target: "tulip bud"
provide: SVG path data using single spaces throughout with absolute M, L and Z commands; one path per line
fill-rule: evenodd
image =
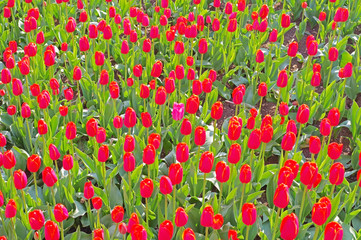
M 62 204 L 59 203 L 55 205 L 54 210 L 54 216 L 56 221 L 58 222 L 62 222 L 67 219 L 68 219 L 68 215 L 69 216 L 67 208 Z
M 281 184 L 280 183 L 276 189 L 273 200 L 274 205 L 277 207 L 282 208 L 286 208 L 289 202 L 289 189 L 287 185 L 282 183 Z
M 333 142 L 328 145 L 328 156 L 333 160 L 335 160 L 339 158 L 342 153 L 343 148 L 343 144 L 339 144 L 335 142 Z
M 14 184 L 16 189 L 20 190 L 24 189 L 27 185 L 28 181 L 25 172 L 20 169 L 19 169 L 14 172 L 13 177 Z
M 48 220 L 45 224 L 44 231 L 45 235 L 45 239 L 53 240 L 58 239 L 60 239 L 60 234 L 58 226 L 56 223 L 50 220 Z
M 35 230 L 39 230 L 43 227 L 45 220 L 43 213 L 41 210 L 34 210 L 30 212 L 29 211 L 28 217 L 29 219 L 29 223 L 31 227 L 31 229 Z
M 173 189 L 172 181 L 171 180 L 168 176 L 162 176 L 160 179 L 159 186 L 160 192 L 165 195 L 172 193 Z
M 16 216 L 17 208 L 16 202 L 12 199 L 9 199 L 9 200 L 5 208 L 5 217 L 8 218 L 12 218 Z
M 177 163 L 173 163 L 175 164 L 171 164 L 169 168 L 168 176 L 171 180 L 173 185 L 176 185 L 181 183 L 182 182 L 183 174 L 183 169 L 181 165 L 182 164 Z
M 297 236 L 299 231 L 299 224 L 297 216 L 293 213 L 287 215 L 283 218 L 280 226 L 281 238 L 284 239 L 296 239 Z
M 194 141 L 197 146 L 201 146 L 205 144 L 206 138 L 206 132 L 204 128 L 205 127 L 199 126 L 195 128 L 194 139 Z
M 245 203 L 242 207 L 242 221 L 245 225 L 249 226 L 254 224 L 257 218 L 257 213 L 255 205 L 252 203 Z
M 147 198 L 151 197 L 151 196 L 153 192 L 154 187 L 153 182 L 151 179 L 147 178 L 143 180 L 140 183 L 140 193 L 143 198 Z
M 213 221 L 214 213 L 212 206 L 208 205 L 203 209 L 203 211 L 201 217 L 201 225 L 204 227 L 211 227 L 213 225 Z
M 327 240 L 342 240 L 343 238 L 343 229 L 341 225 L 339 223 L 335 222 L 330 222 L 326 225 L 324 233 L 324 239 Z
M 42 173 L 42 178 L 44 183 L 49 187 L 53 187 L 58 180 L 58 179 L 55 172 L 52 168 L 46 166 Z

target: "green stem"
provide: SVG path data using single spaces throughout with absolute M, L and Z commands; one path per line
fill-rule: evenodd
M 252 149 L 251 151 L 250 162 L 250 166 L 252 170 L 253 168 L 253 161 L 254 149 Z
M 64 240 L 65 239 L 64 236 L 64 229 L 63 222 L 64 221 L 60 222 L 61 228 L 61 239 Z
M 27 206 L 25 199 L 25 194 L 23 189 L 22 188 L 21 193 L 24 206 L 22 207 L 24 207 L 24 211 L 26 215 L 26 219 L 28 219 L 28 215 Z
M 148 215 L 148 198 L 145 198 L 146 206 L 146 223 L 149 228 Z
M 165 194 L 165 219 L 167 219 L 167 209 L 168 207 L 167 204 L 168 206 L 167 201 L 168 201 L 167 194 Z
M 302 218 L 302 214 L 305 202 L 306 195 L 307 191 L 307 186 L 305 186 L 304 192 L 302 197 L 300 210 L 299 215 L 299 219 L 301 224 L 303 223 Z
M 209 239 L 208 238 L 208 229 L 209 231 L 208 227 L 206 227 L 205 234 L 205 240 Z
M 205 194 L 206 190 L 205 192 L 206 188 L 206 175 L 208 174 L 204 173 L 203 185 L 202 192 L 202 208 L 203 208 L 205 201 Z
M 175 211 L 176 207 L 175 209 L 176 201 L 176 185 L 174 185 L 173 190 L 173 214 L 175 214 Z
M 277 114 L 280 101 L 282 88 L 280 88 L 278 97 L 276 106 L 275 110 L 275 114 L 274 114 L 276 117 L 276 113 Z
M 53 187 L 51 187 L 51 192 L 54 205 L 55 207 L 56 203 L 55 196 Z
M 117 223 L 111 238 L 111 240 L 113 240 L 116 234 L 117 230 L 119 227 L 119 223 Z M 125 237 L 125 234 L 124 235 Z
M 249 224 L 246 228 L 246 238 L 244 239 L 249 240 L 249 236 L 250 226 Z
M 223 183 L 222 181 L 220 185 L 219 200 L 219 208 L 221 208 L 222 194 L 223 187 Z
M 273 231 L 272 240 L 274 240 L 276 236 L 278 223 L 279 217 L 281 212 L 281 208 L 278 208 L 276 217 L 274 226 L 272 227 L 274 228 Z
M 330 68 L 327 80 L 326 85 L 324 87 L 327 89 L 330 79 L 332 70 L 333 62 L 331 62 L 330 67 Z
M 242 183 L 242 187 L 241 198 L 240 206 L 239 213 L 240 216 L 242 213 L 243 201 L 245 190 L 246 184 L 244 183 Z
M 331 190 L 330 195 L 330 199 L 333 199 L 333 196 L 336 185 L 333 184 Z
M 31 137 L 30 126 L 29 125 L 28 118 L 26 118 L 26 123 L 28 131 L 29 137 L 29 143 L 30 145 L 31 153 L 33 153 L 33 149 Z
M 301 133 L 302 128 L 302 124 L 301 124 L 299 129 L 297 137 L 295 146 L 294 155 L 296 154 L 299 141 Z
M 313 240 L 317 240 L 318 235 L 320 228 L 319 226 L 316 226 L 315 234 L 314 235 Z

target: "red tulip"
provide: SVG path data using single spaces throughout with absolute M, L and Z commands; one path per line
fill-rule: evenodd
M 292 150 L 294 145 L 295 145 L 296 139 L 296 135 L 292 132 L 287 132 L 284 136 L 282 140 L 281 146 L 284 151 L 290 151 Z
M 329 50 L 328 55 L 329 61 L 332 61 L 333 62 L 337 60 L 338 56 L 338 49 L 334 47 L 331 47 Z
M 336 108 L 332 108 L 329 112 L 327 117 L 330 121 L 332 127 L 333 125 L 333 127 L 338 125 L 340 120 L 340 111 Z
M 311 185 L 316 181 L 318 172 L 318 168 L 316 163 L 312 162 L 305 162 L 302 167 L 301 169 L 300 176 L 300 181 L 305 185 Z
M 299 224 L 297 216 L 293 213 L 292 213 L 288 215 L 287 215 L 283 218 L 280 226 L 281 238 L 287 240 L 291 240 L 296 239 L 297 236 L 299 231 Z
M 198 111 L 199 105 L 199 97 L 197 95 L 193 95 L 187 99 L 186 108 L 186 112 L 190 114 L 194 114 Z
M 309 149 L 312 154 L 318 154 L 321 149 L 321 142 L 319 138 L 320 137 L 315 136 L 311 136 L 309 142 Z
M 251 168 L 248 164 L 244 164 L 244 166 L 243 164 L 240 170 L 240 174 L 239 178 L 241 182 L 242 183 L 246 184 L 250 182 L 252 178 L 252 173 Z
M 130 152 L 134 151 L 135 145 L 135 141 L 134 137 L 130 135 L 126 135 L 124 141 L 124 151 L 126 152 Z
M 230 176 L 230 169 L 228 165 L 223 161 L 221 161 L 217 163 L 216 168 L 216 178 L 219 182 L 223 183 L 228 181 Z
M 30 225 L 33 230 L 39 230 L 43 227 L 45 220 L 43 213 L 41 210 L 34 210 L 30 212 L 29 212 L 28 216 Z
M 326 225 L 324 233 L 324 239 L 327 240 L 342 240 L 343 238 L 343 229 L 341 225 L 339 223 L 335 222 L 330 222 Z
M 298 110 L 297 114 L 296 119 L 299 123 L 304 124 L 308 122 L 309 118 L 310 111 L 308 106 L 306 104 L 302 104 L 298 109 Z
M 59 159 L 60 158 L 60 154 L 58 149 L 54 144 L 50 144 L 49 147 L 49 153 L 51 160 L 53 160 L 54 161 Z
M 129 107 L 126 110 L 124 118 L 124 125 L 128 128 L 134 127 L 137 121 L 136 113 L 135 112 L 133 108 Z
M 70 155 L 64 155 L 63 158 L 63 166 L 64 170 L 68 171 L 72 169 L 74 164 L 73 159 L 74 158 Z
M 295 40 L 294 42 L 290 43 L 288 49 L 288 53 L 287 51 L 288 56 L 293 57 L 295 57 L 297 55 L 298 49 L 298 44 Z
M 52 187 L 56 183 L 58 179 L 55 172 L 52 168 L 48 167 L 47 167 L 43 170 L 42 175 L 43 182 L 49 187 Z
M 84 186 L 84 197 L 87 199 L 91 199 L 94 195 L 94 189 L 92 183 L 89 181 L 87 181 Z
M 62 222 L 67 219 L 68 219 L 68 215 L 69 216 L 67 208 L 62 204 L 59 203 L 55 205 L 54 210 L 54 216 L 56 221 L 58 222 Z
M 59 228 L 58 227 L 56 223 L 50 220 L 48 220 L 45 224 L 45 229 L 44 231 L 45 235 L 45 239 L 50 240 L 59 240 L 60 238 Z
M 151 196 L 153 192 L 154 187 L 153 182 L 151 179 L 147 178 L 143 180 L 140 183 L 140 193 L 143 198 L 147 198 L 151 197 Z
M 156 78 L 160 77 L 161 74 L 163 70 L 163 65 L 161 61 L 157 61 L 153 66 L 151 73 L 151 76 Z
M 99 210 L 102 206 L 102 199 L 99 197 L 95 197 L 93 198 L 92 199 L 92 204 L 94 208 L 94 209 Z
M 66 127 L 66 138 L 69 140 L 73 140 L 76 136 L 77 130 L 76 126 L 74 122 L 69 122 Z
M 328 216 L 327 211 L 327 205 L 324 203 L 315 203 L 312 209 L 312 220 L 316 225 L 320 226 L 324 224 L 327 220 Z
M 281 70 L 279 73 L 277 81 L 277 86 L 281 88 L 283 88 L 287 86 L 288 82 L 288 78 L 287 71 L 285 70 Z
M 262 63 L 264 60 L 264 54 L 262 50 L 258 49 L 256 53 L 256 62 L 258 63 Z
M 194 231 L 190 228 L 188 228 L 184 230 L 182 236 L 182 240 L 196 240 L 196 237 Z
M 231 145 L 228 153 L 228 162 L 232 164 L 236 164 L 240 161 L 241 157 L 241 152 L 242 154 L 241 146 L 237 143 L 235 143 Z
M 180 131 L 182 135 L 190 135 L 192 132 L 192 125 L 190 121 L 186 118 L 184 118 L 182 122 L 182 123 Z
M 248 140 L 248 148 L 253 149 L 258 149 L 261 143 L 261 131 L 260 129 L 256 129 L 252 131 Z
M 102 145 L 99 147 L 98 154 L 98 161 L 101 162 L 106 162 L 108 160 L 109 156 L 109 149 L 107 145 Z
M 231 141 L 234 141 L 238 140 L 241 134 L 242 128 L 242 123 L 235 117 L 230 119 L 228 127 L 228 136 Z
M 332 165 L 329 172 L 329 180 L 332 185 L 339 185 L 343 182 L 344 178 L 345 170 L 344 165 L 339 162 L 337 162 Z
M 282 183 L 277 186 L 274 196 L 273 201 L 273 202 L 276 207 L 282 208 L 286 208 L 289 202 L 289 189 L 287 185 Z
M 143 153 L 143 162 L 148 165 L 153 164 L 155 160 L 156 151 L 155 147 L 151 144 L 149 144 L 144 148 Z
M 167 99 L 167 90 L 162 86 L 160 86 L 157 90 L 156 94 L 155 95 L 155 103 L 159 105 L 163 105 Z
M 207 53 L 208 47 L 207 40 L 204 38 L 203 38 L 199 40 L 198 46 L 198 50 L 200 54 L 204 54 Z
M 181 165 L 182 164 L 177 163 L 173 163 L 175 164 L 171 164 L 169 168 L 168 176 L 171 180 L 173 185 L 176 185 L 181 183 L 182 182 L 183 174 L 183 169 Z
M 27 160 L 27 168 L 30 172 L 34 172 L 33 173 L 38 171 L 41 165 L 41 160 L 39 156 L 35 154 L 31 155 Z
M 290 24 L 290 16 L 287 14 L 282 14 L 281 23 L 282 28 L 288 28 Z
M 206 132 L 204 128 L 205 127 L 199 126 L 195 128 L 194 139 L 194 141 L 197 146 L 201 146 L 205 144 L 206 140 Z
M 335 142 L 333 142 L 329 144 L 328 149 L 328 156 L 333 160 L 335 160 L 339 158 L 342 153 L 343 148 L 343 144 L 339 144 Z
M 101 66 L 104 65 L 105 59 L 104 53 L 100 51 L 96 51 L 94 56 L 95 62 L 95 63 L 97 66 Z
M 187 144 L 188 143 L 181 142 L 180 144 L 179 142 L 176 148 L 176 160 L 179 162 L 184 162 L 188 161 L 189 157 L 189 148 Z
M 323 118 L 320 124 L 320 131 L 321 135 L 326 136 L 328 136 L 330 133 L 331 127 L 331 123 L 329 119 L 328 118 L 324 118 L 324 120 Z
M 204 173 L 210 173 L 212 171 L 214 160 L 214 154 L 211 152 L 207 151 L 203 153 L 202 154 L 199 163 L 199 170 L 203 172 Z
M 214 212 L 212 206 L 208 205 L 203 209 L 203 211 L 201 217 L 201 225 L 204 227 L 212 227 L 213 223 Z
M 249 226 L 254 224 L 257 218 L 257 213 L 255 205 L 252 203 L 245 203 L 242 207 L 242 221 L 245 225 Z

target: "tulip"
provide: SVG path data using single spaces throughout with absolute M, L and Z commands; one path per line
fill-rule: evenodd
M 190 135 L 192 132 L 192 123 L 186 118 L 184 118 L 182 122 L 181 128 L 180 131 L 182 135 Z
M 282 14 L 281 20 L 281 24 L 282 28 L 288 28 L 290 24 L 290 16 L 287 14 Z
M 64 155 L 63 158 L 63 166 L 64 170 L 69 171 L 73 168 L 74 162 L 73 164 L 73 159 L 72 155 Z
M 327 205 L 324 203 L 315 203 L 312 209 L 312 221 L 317 225 L 319 225 L 316 227 L 323 225 L 326 221 L 328 217 L 327 210 Z M 317 232 L 314 234 L 317 235 Z
M 29 171 L 34 173 L 38 171 L 41 165 L 41 160 L 39 156 L 35 154 L 31 155 L 27 160 L 27 168 Z
M 184 115 L 184 109 L 185 111 L 184 105 L 185 104 L 181 103 L 174 102 L 173 105 L 172 116 L 175 121 L 178 121 L 183 119 Z
M 196 237 L 194 231 L 190 228 L 188 228 L 184 230 L 182 236 L 182 240 L 196 240 Z
M 16 216 L 17 208 L 16 202 L 12 199 L 9 199 L 9 200 L 5 208 L 5 217 L 8 218 L 12 218 Z
M 344 144 L 339 144 L 335 142 L 333 142 L 328 145 L 328 156 L 333 160 L 335 160 L 339 158 L 342 153 L 343 145 Z
M 283 218 L 280 226 L 281 238 L 287 240 L 297 239 L 295 238 L 297 237 L 299 230 L 299 222 L 297 217 L 294 213 L 290 213 L 292 214 L 287 215 Z
M 52 187 L 56 183 L 58 179 L 55 172 L 52 168 L 48 167 L 47 167 L 43 170 L 42 175 L 43 182 L 49 187 Z
M 343 238 L 343 229 L 341 225 L 339 223 L 335 222 L 330 222 L 326 225 L 324 233 L 324 239 L 327 240 L 342 240 Z
M 252 131 L 248 140 L 248 148 L 253 149 L 251 150 L 258 149 L 261 143 L 261 131 L 260 129 L 256 129 Z
M 300 175 L 300 181 L 305 185 L 311 185 L 316 181 L 318 170 L 317 164 L 312 162 L 305 162 L 302 167 L 301 170 Z
M 84 197 L 89 200 L 94 196 L 94 189 L 92 183 L 89 181 L 85 183 L 84 186 Z
M 41 210 L 34 210 L 30 212 L 29 212 L 28 216 L 30 225 L 33 230 L 39 230 L 43 227 L 45 220 L 43 213 Z
M 257 212 L 254 204 L 252 203 L 245 203 L 242 207 L 242 221 L 245 225 L 250 226 L 254 224 L 257 218 Z M 246 239 L 248 239 L 248 236 L 246 236 Z
M 183 174 L 183 169 L 181 165 L 182 164 L 176 163 L 172 164 L 171 164 L 169 168 L 168 176 L 171 180 L 173 185 L 177 185 L 181 183 L 182 182 Z
M 67 208 L 62 204 L 59 203 L 55 205 L 54 210 L 54 216 L 56 221 L 58 222 L 62 222 L 67 219 L 68 219 L 68 215 L 69 216 Z
M 100 197 L 94 197 L 93 199 L 92 197 L 92 202 L 94 209 L 98 210 L 100 209 L 102 205 L 102 201 Z
M 274 205 L 279 208 L 286 208 L 289 202 L 289 189 L 287 185 L 282 183 L 278 185 L 275 192 L 273 200 Z
M 96 65 L 98 66 L 102 66 L 104 64 L 105 60 L 105 58 L 104 53 L 103 53 L 100 51 L 96 51 L 94 56 L 95 62 Z
M 329 119 L 328 118 L 324 118 L 324 120 L 323 118 L 320 124 L 320 131 L 321 135 L 326 136 L 328 136 L 330 134 L 331 130 L 331 123 Z
M 178 143 L 176 150 L 176 157 L 177 161 L 183 163 L 181 162 L 185 162 L 188 161 L 189 157 L 189 148 L 187 144 L 182 142 L 180 143 Z
M 45 229 L 44 231 L 45 235 L 45 239 L 50 240 L 56 240 L 60 239 L 60 235 L 58 225 L 54 222 L 50 220 L 48 220 L 45 224 Z
M 338 125 L 340 120 L 340 111 L 336 108 L 332 108 L 329 112 L 327 117 L 330 121 L 332 127 L 334 127 Z
M 238 119 L 231 118 L 229 122 L 228 129 L 228 136 L 231 141 L 235 141 L 238 140 L 241 134 L 242 128 L 242 123 L 239 122 Z
M 122 206 L 115 206 L 111 212 L 111 217 L 112 221 L 119 224 L 122 220 L 123 222 L 124 214 L 124 210 Z
M 58 149 L 54 144 L 50 144 L 49 147 L 49 155 L 51 159 L 51 160 L 55 161 L 59 159 L 60 158 L 60 154 Z
M 204 227 L 209 228 L 207 227 L 212 227 L 213 223 L 214 212 L 212 206 L 208 205 L 203 209 L 203 211 L 201 217 L 201 225 Z M 207 236 L 206 234 L 206 238 L 207 240 Z
M 296 135 L 292 132 L 287 132 L 284 136 L 281 143 L 281 148 L 285 151 L 291 151 L 294 145 L 295 145 L 296 139 Z
M 199 126 L 195 128 L 194 139 L 195 144 L 199 147 L 205 144 L 206 140 L 206 132 L 204 128 L 205 127 Z
M 318 154 L 321 149 L 321 143 L 320 139 L 316 136 L 311 136 L 310 138 L 309 145 L 309 149 L 312 155 L 313 154 Z
M 128 152 L 126 152 L 123 156 L 123 165 L 124 171 L 128 172 L 132 172 L 135 168 L 135 158 L 133 154 L 134 153 Z
M 172 222 L 168 220 L 165 220 L 165 221 L 161 223 L 159 227 L 158 240 L 171 240 L 173 236 L 173 232 L 174 230 Z
M 339 185 L 343 182 L 344 178 L 345 170 L 344 165 L 339 162 L 337 162 L 332 165 L 329 172 L 329 180 L 333 187 L 334 189 L 334 185 Z M 333 191 L 331 191 L 331 194 L 333 194 Z
M 27 181 L 27 177 L 25 173 L 25 172 L 20 169 L 19 169 L 14 172 L 13 181 L 14 179 L 14 185 L 16 189 L 20 190 L 24 189 L 27 185 L 28 179 Z
M 295 179 L 295 176 L 291 168 L 286 166 L 285 166 L 281 168 L 278 175 L 278 180 L 277 184 L 279 185 L 284 184 L 288 186 L 288 188 L 290 188 L 294 179 Z
M 235 143 L 231 145 L 228 153 L 228 162 L 232 164 L 236 164 L 240 161 L 241 157 L 241 152 L 242 154 L 241 146 L 237 143 Z
M 137 121 L 136 113 L 135 112 L 133 108 L 129 107 L 126 110 L 124 118 L 124 124 L 127 128 L 131 128 L 134 127 Z
M 163 65 L 161 61 L 157 61 L 153 66 L 151 73 L 151 76 L 155 78 L 161 77 L 160 76 L 163 70 Z

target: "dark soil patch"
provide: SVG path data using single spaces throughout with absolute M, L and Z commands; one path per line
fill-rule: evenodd
M 269 157 L 270 158 L 265 159 L 265 165 L 272 164 L 278 164 L 279 160 L 279 156 L 273 155 Z
M 217 128 L 220 129 L 221 129 L 224 122 L 226 118 L 233 117 L 235 114 L 235 104 L 232 102 L 227 100 L 223 101 L 225 100 L 221 98 L 217 100 L 221 101 L 223 104 L 223 114 L 222 118 L 217 121 Z
M 270 102 L 268 102 L 265 98 L 262 103 L 261 114 L 262 118 L 267 115 L 269 115 L 274 116 L 274 115 L 276 108 L 276 103 Z M 259 104 L 258 102 L 257 108 L 259 108 Z

